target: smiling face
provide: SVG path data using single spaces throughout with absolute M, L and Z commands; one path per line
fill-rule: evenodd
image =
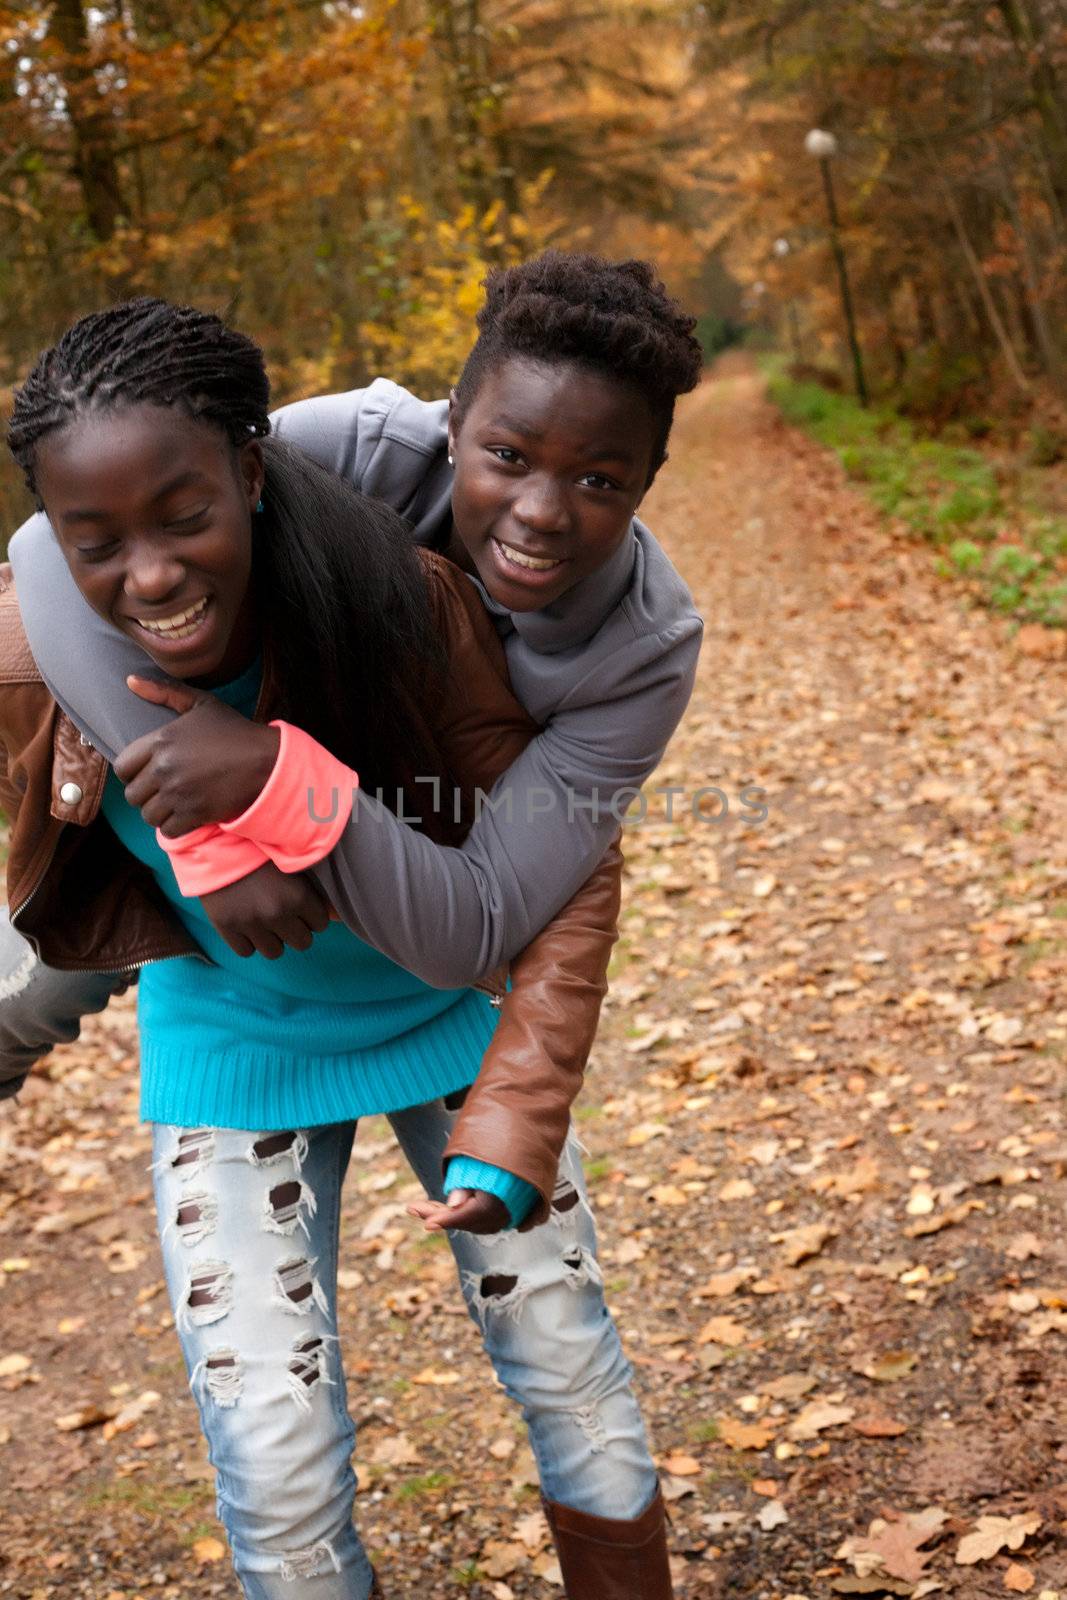
M 456 463 L 452 505 L 455 533 L 491 597 L 512 612 L 546 607 L 606 562 L 622 542 L 647 486 L 662 428 L 638 389 L 573 362 L 541 362 L 516 355 L 489 370 L 463 414 L 450 418 L 450 446 Z
M 190 418 L 180 407 L 137 404 L 88 413 L 43 438 L 36 451 L 35 474 L 39 492 L 78 588 L 95 611 L 143 648 L 161 668 L 176 678 L 211 685 L 231 680 L 252 663 L 258 644 L 250 582 L 252 563 L 251 514 L 263 487 L 263 454 L 255 441 L 235 450 L 218 427 Z

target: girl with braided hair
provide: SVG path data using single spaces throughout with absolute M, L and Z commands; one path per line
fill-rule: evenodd
M 227 1126 L 280 1129 L 264 1158 L 314 1168 L 325 1113 L 333 1132 L 367 1109 L 387 1109 L 426 1189 L 450 1200 L 417 1208 L 431 1226 L 449 1226 L 471 1304 L 508 1390 L 525 1406 L 569 1593 L 592 1599 L 669 1594 L 662 1512 L 614 1333 L 601 1305 L 589 1214 L 569 1151 L 554 1182 L 567 1116 L 595 1025 L 615 910 L 593 879 L 567 908 L 585 943 L 553 924 L 528 942 L 595 864 L 618 830 L 612 790 L 651 770 L 688 696 L 699 628 L 683 585 L 632 513 L 664 456 L 674 395 L 696 378 L 689 326 L 639 263 L 611 269 L 593 258 L 553 258 L 492 280 L 480 337 L 446 415 L 387 385 L 282 412 L 277 430 L 403 506 L 419 535 L 473 569 L 526 707 L 549 726 L 519 755 L 498 729 L 493 756 L 470 766 L 470 723 L 500 704 L 468 666 L 457 672 L 457 637 L 489 651 L 476 590 L 431 557 L 435 610 L 452 658 L 442 691 L 398 533 L 361 544 L 331 498 L 338 486 L 264 435 L 265 403 L 235 402 L 226 341 L 205 332 L 194 373 L 172 357 L 191 330 L 157 325 L 158 303 L 142 303 L 117 335 L 48 353 L 19 398 L 11 441 L 58 532 L 56 546 L 42 518 L 20 535 L 19 596 L 37 658 L 85 730 L 110 717 L 123 753 L 104 792 L 104 816 L 232 986 L 249 951 L 260 995 L 286 991 L 293 961 L 348 930 L 324 926 L 327 904 L 359 935 L 447 994 L 449 1023 L 477 1024 L 465 984 L 525 940 L 483 1068 L 459 1118 L 399 1111 L 397 1099 L 356 1106 L 328 1051 L 304 1052 L 315 1078 L 277 1073 L 277 1038 L 262 1038 L 256 1064 L 242 1057 L 215 1015 L 189 1045 L 189 960 L 147 967 L 141 997 L 146 1116 L 169 1125 L 160 1157 L 160 1213 L 170 1230 L 168 1271 L 209 1436 L 233 1443 L 225 1416 L 248 1357 L 196 1331 L 237 1313 L 238 1296 L 200 1198 L 177 1186 L 209 1146 L 216 1173 Z M 198 548 L 200 506 L 150 532 L 158 513 L 141 487 L 175 466 L 190 426 L 241 465 L 255 534 L 184 561 L 175 550 Z M 417 833 L 366 794 L 372 779 L 463 775 L 478 785 L 506 771 L 463 845 L 436 815 Z M 282 1559 L 288 1588 L 253 1587 L 251 1546 L 222 1490 L 239 1572 L 249 1594 L 363 1595 L 365 1586 L 330 1587 L 324 1563 L 345 1574 L 350 1526 Z M 38 994 L 67 967 L 129 969 L 136 962 L 58 939 L 47 913 L 55 898 L 14 883 L 12 920 L 44 955 L 24 987 Z M 389 1064 L 362 1052 L 364 1076 L 405 1068 L 404 1105 L 411 1104 L 410 1034 L 433 1040 L 438 1093 L 459 1049 L 422 985 Z M 310 829 L 290 802 L 311 770 L 343 796 L 326 826 Z M 81 684 L 49 648 L 40 623 L 44 592 L 79 637 Z M 280 1263 L 274 1289 L 284 1314 L 288 1284 L 308 1310 L 333 1300 L 305 1259 Z M 565 802 L 545 823 L 499 811 L 546 773 Z M 476 1233 L 518 1222 L 529 1205 L 552 1222 L 517 1236 L 480 1271 Z M 94 815 L 82 784 L 54 783 L 53 818 L 84 826 Z M 325 1334 L 291 1357 L 309 1384 L 327 1380 Z M 179 715 L 129 745 L 129 708 Z M 565 1331 L 588 1296 L 596 1334 L 588 1350 Z M 133 670 L 138 700 L 107 695 L 113 663 Z M 35 1042 L 23 1016 L 4 1055 L 23 1066 Z M 137 642 L 158 666 L 197 690 L 146 680 Z M 249 722 L 257 690 L 289 731 Z M 189 1240 L 208 1249 L 199 1279 L 179 1270 Z M 62 1005 L 75 1014 L 103 1001 L 71 983 Z M 271 1054 L 270 1108 L 247 1097 Z M 290 738 L 295 723 L 343 763 L 314 768 L 326 751 Z M 455 455 L 452 515 L 442 522 L 441 484 Z M 586 275 L 584 309 L 558 293 Z M 181 1046 L 167 1039 L 168 1017 L 186 1018 Z M 529 1342 L 549 1345 L 533 1379 Z M 264 493 L 247 465 L 262 458 Z M 227 1460 L 221 1483 L 241 1480 Z

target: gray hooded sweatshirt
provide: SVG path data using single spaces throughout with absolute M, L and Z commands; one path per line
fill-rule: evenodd
M 312 873 L 341 917 L 358 935 L 436 988 L 468 986 L 522 949 L 584 883 L 616 833 L 627 803 L 655 769 L 691 695 L 702 630 L 689 590 L 651 534 L 638 520 L 607 563 L 543 610 L 510 614 L 478 587 L 502 638 L 514 693 L 543 729 L 495 786 L 461 848 L 440 848 L 362 791 L 339 845 Z M 133 695 L 124 682 L 128 673 L 159 674 L 145 653 L 91 610 L 76 587 L 47 519 L 39 513 L 21 527 L 9 545 L 26 633 L 44 681 L 86 738 L 112 762 L 123 748 L 174 715 Z M 423 402 L 386 379 L 364 389 L 295 403 L 274 414 L 275 433 L 406 517 L 420 543 L 441 550 L 450 538 L 452 471 L 447 461 L 447 401 Z

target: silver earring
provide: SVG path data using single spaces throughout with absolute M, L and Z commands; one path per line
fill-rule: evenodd
M 448 465 L 454 467 L 454 458 L 453 453 L 449 452 L 447 457 Z

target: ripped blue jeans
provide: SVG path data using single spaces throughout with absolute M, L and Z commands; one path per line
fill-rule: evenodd
M 218 1512 L 229 1537 L 235 1570 L 248 1600 L 367 1600 L 373 1575 L 352 1520 L 355 1481 L 350 1462 L 356 1432 L 347 1408 L 336 1304 L 340 1201 L 357 1125 L 350 1123 L 264 1134 L 213 1128 L 154 1127 L 156 1202 L 171 1304 L 217 1479 Z M 565 1152 L 550 1219 L 532 1230 L 488 1236 L 449 1235 L 465 1298 L 505 1392 L 522 1407 L 546 1497 L 592 1515 L 626 1519 L 641 1515 L 657 1484 L 626 1360 L 604 1300 L 593 1225 L 574 1141 Z M 392 1114 L 390 1122 L 413 1170 L 430 1195 L 441 1198 L 442 1155 L 455 1118 L 443 1101 Z

